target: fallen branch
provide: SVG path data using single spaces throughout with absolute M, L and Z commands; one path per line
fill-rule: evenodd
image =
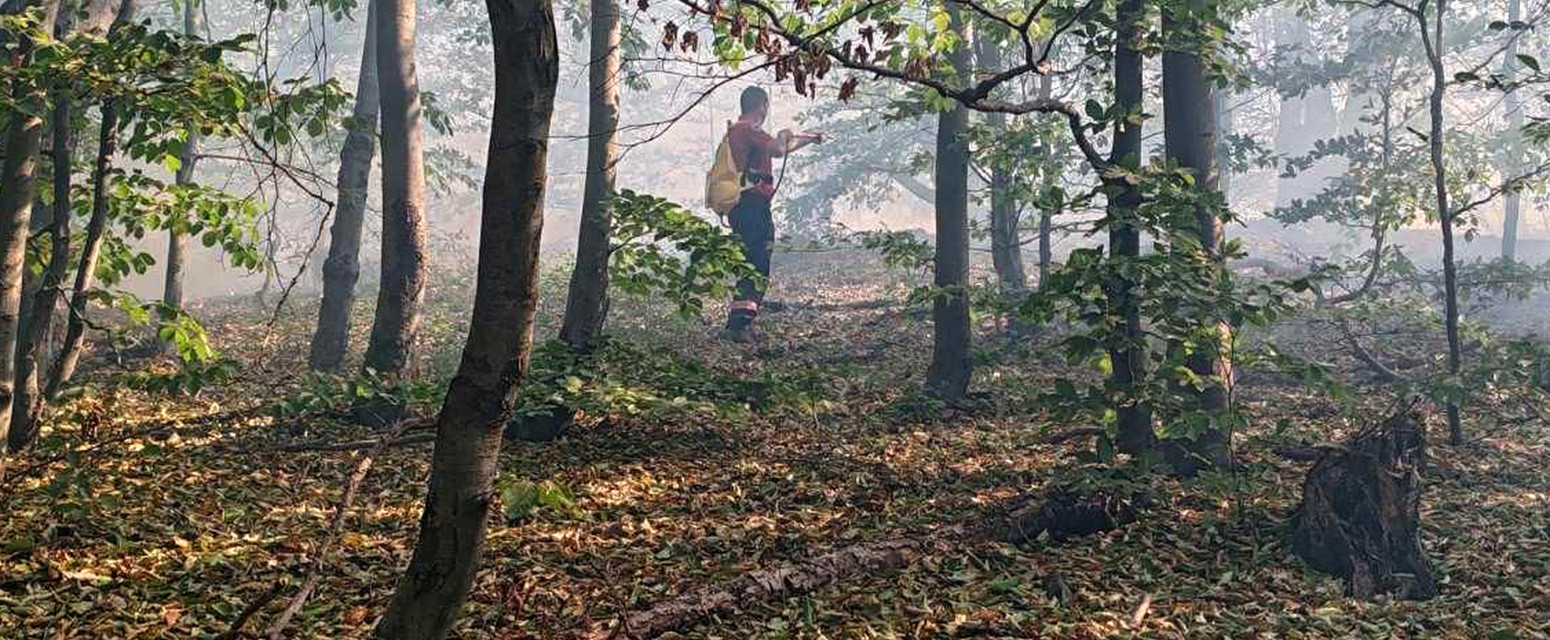
M 217 636 L 213 640 L 234 640 L 240 636 L 244 627 L 255 614 L 278 596 L 282 587 L 282 582 L 276 582 L 269 590 L 249 604 L 232 623 L 228 630 Z
M 433 442 L 437 435 L 433 433 L 426 433 L 397 438 L 390 443 L 386 437 L 342 442 L 315 441 L 277 447 L 262 451 L 266 453 L 291 452 L 331 452 L 350 451 L 378 447 L 397 446 Z
M 1103 436 L 1107 434 L 1107 430 L 1101 427 L 1085 427 L 1049 434 L 1037 440 L 1037 444 L 1061 444 L 1068 441 L 1086 438 Z
M 347 515 L 353 504 L 360 485 L 371 468 L 374 458 L 401 437 L 404 432 L 420 421 L 406 420 L 398 423 L 377 442 L 375 447 L 360 460 L 350 478 L 341 501 L 334 512 L 326 537 L 315 554 L 310 571 L 302 586 L 266 631 L 270 640 L 279 640 L 292 617 L 297 613 L 320 583 L 330 549 L 338 538 Z
M 931 541 L 918 539 L 893 539 L 877 542 L 852 545 L 802 562 L 775 569 L 748 572 L 728 582 L 699 589 L 668 600 L 643 611 L 625 614 L 617 620 L 630 637 L 645 640 L 673 631 L 687 629 L 702 620 L 717 614 L 730 612 L 750 604 L 810 592 L 854 574 L 895 571 L 904 568 L 931 546 Z M 616 628 L 595 628 L 580 635 L 587 640 L 606 640 L 618 634 Z M 955 528 L 951 533 L 962 531 Z
M 1359 343 L 1345 319 L 1338 319 L 1334 322 L 1340 330 L 1345 341 L 1355 357 L 1372 369 L 1381 382 L 1394 382 L 1403 381 L 1405 377 L 1382 363 L 1370 352 Z
M 918 538 L 900 538 L 856 544 L 775 569 L 747 572 L 725 583 L 708 586 L 662 601 L 647 609 L 620 615 L 613 626 L 595 625 L 574 635 L 583 640 L 613 640 L 622 635 L 633 640 L 649 640 L 673 631 L 683 631 L 708 618 L 737 611 L 758 603 L 805 594 L 855 575 L 885 573 L 903 569 L 929 550 L 956 547 L 988 541 L 1024 542 L 1035 540 L 1046 534 L 1054 540 L 1112 529 L 1134 521 L 1147 502 L 1144 496 L 1118 497 L 1102 494 L 1083 495 L 1067 490 L 1057 490 L 1035 504 L 1017 508 L 974 529 L 956 526 Z
M 1146 593 L 1132 615 L 1130 621 L 1130 627 L 1136 628 L 1140 626 L 1149 612 L 1152 604 L 1152 594 Z
M 1283 459 L 1300 462 L 1314 462 L 1333 452 L 1345 451 L 1343 446 L 1332 444 L 1320 444 L 1311 446 L 1282 445 L 1272 446 L 1271 451 Z

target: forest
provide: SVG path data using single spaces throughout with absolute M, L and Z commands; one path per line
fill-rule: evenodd
M 1344 638 L 1550 639 L 1550 347 L 1541 324 L 1550 313 L 1550 0 L 484 0 L 0 0 L 0 639 L 333 639 L 426 640 Z

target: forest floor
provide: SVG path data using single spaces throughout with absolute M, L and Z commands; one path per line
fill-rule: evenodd
M 1049 444 L 1049 434 L 1087 425 L 1051 424 L 1035 401 L 1056 379 L 1094 375 L 1067 366 L 1050 334 L 1011 340 L 986 323 L 977 343 L 976 403 L 955 409 L 924 401 L 918 393 L 929 354 L 930 319 L 903 304 L 911 278 L 855 252 L 782 255 L 771 294 L 791 307 L 761 318 L 763 340 L 749 346 L 716 339 L 718 305 L 701 320 L 678 318 L 670 309 L 626 300 L 616 304 L 612 329 L 635 353 L 609 392 L 621 411 L 584 418 L 557 443 L 509 443 L 502 456 L 503 483 L 558 495 L 518 514 L 506 503 L 493 519 L 485 561 L 455 637 L 562 639 L 682 592 L 861 542 L 939 533 L 996 515 L 1008 500 L 1093 471 L 1078 458 L 1087 440 Z M 1292 323 L 1276 332 L 1281 348 L 1332 364 L 1357 386 L 1347 401 L 1272 373 L 1245 371 L 1240 396 L 1254 425 L 1237 440 L 1243 469 L 1187 482 L 1164 481 L 1158 502 L 1135 525 L 1065 542 L 939 544 L 903 571 L 852 578 L 807 595 L 760 604 L 684 631 L 684 638 L 1490 638 L 1550 638 L 1550 428 L 1503 407 L 1479 406 L 1467 447 L 1436 446 L 1422 506 L 1425 543 L 1441 578 L 1442 597 L 1424 603 L 1348 600 L 1339 581 L 1307 569 L 1289 552 L 1287 528 L 1307 465 L 1270 454 L 1272 442 L 1332 442 L 1393 410 L 1393 393 L 1369 380 L 1326 336 Z M 256 306 L 230 302 L 201 309 L 216 344 L 241 364 L 235 380 L 190 397 L 150 394 L 114 384 L 119 374 L 144 365 L 98 358 L 93 384 L 62 406 L 41 448 L 10 461 L 0 509 L 0 639 L 212 638 L 258 602 L 244 633 L 265 636 L 330 539 L 318 587 L 278 638 L 364 638 L 384 607 L 413 542 L 428 468 L 429 444 L 394 446 L 379 453 L 335 539 L 330 523 L 365 450 L 319 451 L 298 444 L 366 439 L 370 430 L 310 409 L 327 403 L 330 386 L 302 374 L 314 308 L 296 303 L 273 324 Z M 466 273 L 439 275 L 417 366 L 429 380 L 442 381 L 455 364 L 468 296 Z M 539 337 L 554 335 L 562 276 L 546 277 Z

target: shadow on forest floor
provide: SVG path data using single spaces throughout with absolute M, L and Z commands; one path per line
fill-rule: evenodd
M 675 320 L 667 309 L 625 300 L 616 305 L 615 334 L 679 353 L 731 378 L 769 371 L 821 375 L 823 394 L 734 414 L 703 412 L 609 416 L 586 422 L 555 444 L 511 444 L 501 456 L 504 478 L 561 485 L 575 498 L 572 508 L 538 509 L 517 522 L 494 516 L 484 569 L 457 629 L 459 639 L 554 638 L 673 594 L 857 542 L 924 534 L 983 518 L 1004 502 L 1076 470 L 1075 443 L 1047 444 L 1048 433 L 1084 425 L 1050 424 L 1034 400 L 1056 378 L 1093 375 L 1068 369 L 1055 350 L 1027 347 L 985 359 L 974 383 L 991 398 L 973 411 L 912 405 L 930 349 L 927 322 L 897 310 L 909 282 L 862 255 L 841 253 L 778 262 L 773 297 L 804 304 L 761 318 L 766 342 L 789 347 L 777 357 L 714 339 L 717 308 L 699 322 Z M 1240 393 L 1255 426 L 1241 436 L 1242 472 L 1168 486 L 1152 515 L 1124 529 L 1065 543 L 975 544 L 937 550 L 898 574 L 860 577 L 812 594 L 761 605 L 683 634 L 690 638 L 971 638 L 980 627 L 1028 638 L 1397 637 L 1545 637 L 1550 598 L 1550 439 L 1543 424 L 1479 420 L 1480 441 L 1459 450 L 1437 447 L 1425 504 L 1426 542 L 1443 579 L 1443 596 L 1427 603 L 1349 602 L 1335 580 L 1306 571 L 1287 551 L 1284 530 L 1307 465 L 1280 461 L 1265 450 L 1272 440 L 1334 441 L 1388 406 L 1387 388 L 1363 388 L 1349 409 L 1299 384 L 1253 384 Z M 0 526 L 0 638 L 212 637 L 278 583 L 282 597 L 258 612 L 248 630 L 262 630 L 302 580 L 361 452 L 254 452 L 287 437 L 264 407 L 297 392 L 311 309 L 288 311 L 265 344 L 266 319 L 250 309 L 205 309 L 217 342 L 246 366 L 238 382 L 195 399 L 152 396 L 103 385 L 64 408 L 50 433 L 62 442 L 79 440 L 90 423 L 101 446 L 72 463 L 47 450 L 18 460 L 2 505 L 8 516 Z M 318 590 L 292 624 L 290 638 L 366 636 L 408 556 L 423 494 L 429 446 L 389 449 L 367 477 Z M 427 318 L 425 370 L 442 374 L 461 330 L 460 297 L 448 293 Z M 1290 326 L 1287 343 L 1351 372 L 1350 360 Z M 365 430 L 321 422 L 308 430 L 349 440 Z M 544 303 L 542 331 L 553 332 L 553 295 Z M 148 437 L 114 438 L 181 421 Z M 1138 624 L 1132 618 L 1144 597 L 1152 604 Z

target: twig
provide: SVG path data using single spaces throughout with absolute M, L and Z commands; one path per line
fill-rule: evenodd
M 1131 616 L 1130 622 L 1132 627 L 1139 627 L 1150 610 L 1152 602 L 1152 595 L 1149 593 L 1145 593 L 1142 600 Z
M 302 586 L 282 612 L 267 629 L 269 640 L 279 640 L 291 618 L 297 613 L 321 581 L 328 554 L 334 542 L 339 536 L 342 525 L 355 499 L 358 489 L 371 467 L 373 460 L 381 451 L 394 442 L 412 425 L 419 420 L 404 420 L 399 422 L 377 442 L 375 447 L 358 462 L 341 501 L 335 511 L 325 539 L 318 549 L 312 563 L 312 567 Z
M 1068 441 L 1073 440 L 1091 437 L 1098 437 L 1106 434 L 1107 430 L 1101 427 L 1084 427 L 1047 435 L 1036 441 L 1040 444 L 1060 444 Z
M 232 623 L 228 630 L 215 637 L 215 640 L 234 640 L 242 634 L 242 630 L 253 616 L 260 610 L 279 595 L 283 583 L 277 581 L 267 592 L 249 604 Z
M 298 452 L 332 452 L 349 451 L 379 447 L 397 446 L 433 442 L 436 437 L 434 433 L 428 433 L 399 438 L 393 442 L 384 442 L 385 438 L 378 438 L 339 442 L 310 442 L 284 446 L 263 450 L 263 453 Z

